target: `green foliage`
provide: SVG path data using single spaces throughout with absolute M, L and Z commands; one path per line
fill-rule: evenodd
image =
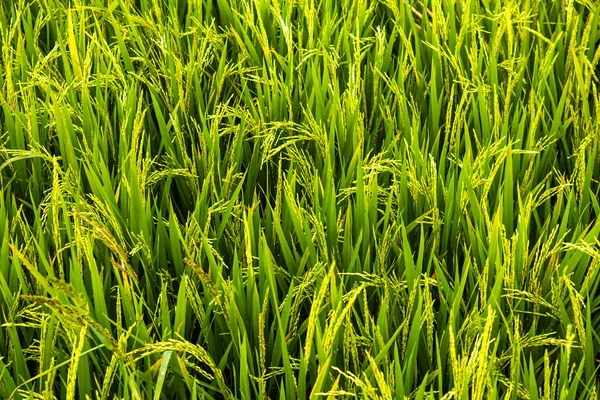
M 337 0 L 1 0 L 0 9 L 0 399 L 294 399 L 354 397 L 392 399 L 597 399 L 600 351 L 600 152 L 600 3 L 592 0 L 455 1 Z

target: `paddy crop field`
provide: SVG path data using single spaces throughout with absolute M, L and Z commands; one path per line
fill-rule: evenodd
M 598 399 L 600 376 L 600 2 L 594 0 L 0 0 L 0 399 L 413 399 L 417 400 L 484 399 Z

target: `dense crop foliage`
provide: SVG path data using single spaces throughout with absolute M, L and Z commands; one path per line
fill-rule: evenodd
M 405 0 L 1 0 L 0 11 L 0 398 L 87 399 L 306 399 L 310 398 L 513 399 L 597 399 L 600 351 L 600 151 L 600 2 L 592 0 L 426 0 L 422 3 Z

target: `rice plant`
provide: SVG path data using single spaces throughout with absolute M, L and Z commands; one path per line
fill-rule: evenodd
M 600 375 L 600 2 L 593 0 L 1 0 L 0 5 L 0 399 L 441 399 L 598 399 Z

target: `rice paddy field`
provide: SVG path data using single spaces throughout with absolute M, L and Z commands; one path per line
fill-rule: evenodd
M 593 0 L 65 0 L 1 0 L 0 5 L 0 399 L 436 399 L 598 399 L 600 377 L 600 2 Z

